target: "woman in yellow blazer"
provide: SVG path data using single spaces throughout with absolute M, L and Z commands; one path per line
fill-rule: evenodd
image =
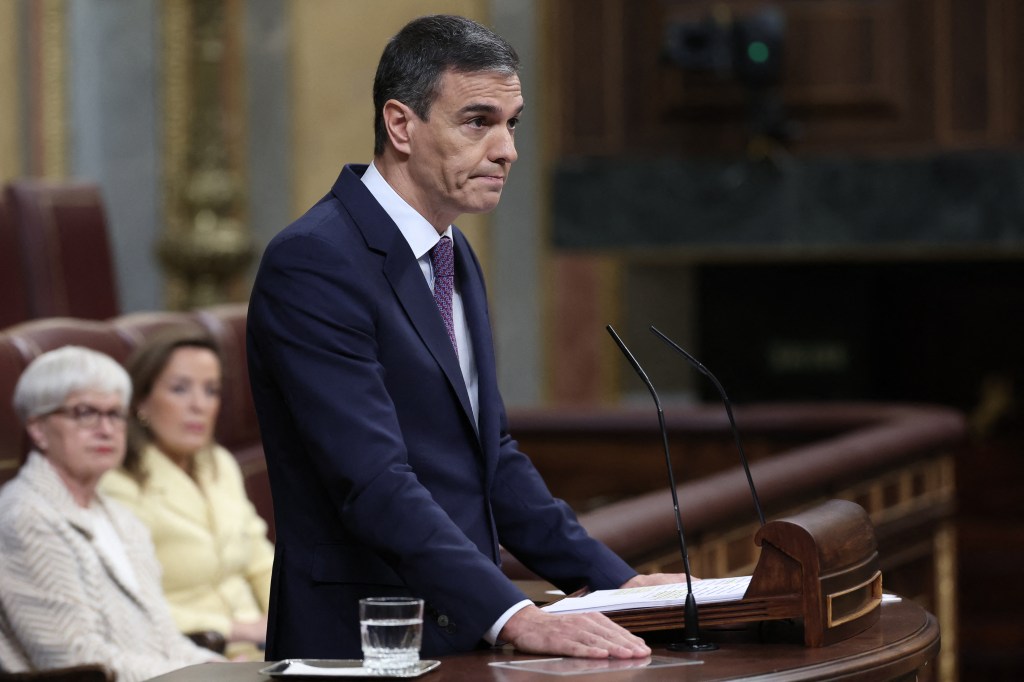
M 183 633 L 210 629 L 222 633 L 228 643 L 227 653 L 231 658 L 262 659 L 258 650 L 264 643 L 274 549 L 266 536 L 267 527 L 246 495 L 242 473 L 232 454 L 212 441 L 219 408 L 222 376 L 219 350 L 213 339 L 201 331 L 185 328 L 154 335 L 126 364 L 134 386 L 129 421 L 128 451 L 122 468 L 108 473 L 100 483 L 101 490 L 130 507 L 149 528 L 163 571 L 162 586 L 177 626 Z

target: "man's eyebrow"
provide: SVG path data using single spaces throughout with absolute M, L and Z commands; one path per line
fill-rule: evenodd
M 481 103 L 471 103 L 459 109 L 457 114 L 461 116 L 471 114 L 498 114 L 500 111 L 499 107 L 491 104 Z M 525 105 L 521 104 L 513 113 L 513 117 L 518 117 L 522 112 Z

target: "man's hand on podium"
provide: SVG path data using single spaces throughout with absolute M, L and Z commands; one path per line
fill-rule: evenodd
M 502 629 L 499 636 L 500 640 L 513 644 L 517 650 L 526 653 L 559 655 L 586 658 L 641 658 L 651 655 L 651 650 L 642 639 L 632 634 L 600 613 L 560 614 L 550 614 L 534 606 L 527 606 L 512 616 Z
M 681 583 L 686 582 L 686 573 L 656 573 L 654 574 L 638 574 L 621 586 L 621 588 L 629 588 L 668 584 Z M 691 581 L 696 581 L 700 579 L 694 576 L 691 576 Z

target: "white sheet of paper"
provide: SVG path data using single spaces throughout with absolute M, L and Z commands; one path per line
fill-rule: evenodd
M 684 604 L 687 593 L 686 582 L 650 586 L 596 591 L 580 597 L 570 597 L 542 607 L 546 611 L 553 613 L 573 613 L 593 611 L 603 612 Z M 692 582 L 694 596 L 698 604 L 735 601 L 742 599 L 752 576 L 740 576 L 727 578 L 697 580 Z

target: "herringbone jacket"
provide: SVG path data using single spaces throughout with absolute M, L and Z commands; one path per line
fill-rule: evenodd
M 120 682 L 146 679 L 183 666 L 220 658 L 194 644 L 176 629 L 161 591 L 159 567 L 147 529 L 126 509 L 99 494 L 97 504 L 102 505 L 124 545 L 138 583 L 136 590 L 119 577 L 114 563 L 93 540 L 93 521 L 76 503 L 52 466 L 42 455 L 33 452 L 15 479 L 0 489 L 0 668 L 10 671 L 38 670 L 88 663 L 100 663 L 117 672 Z

